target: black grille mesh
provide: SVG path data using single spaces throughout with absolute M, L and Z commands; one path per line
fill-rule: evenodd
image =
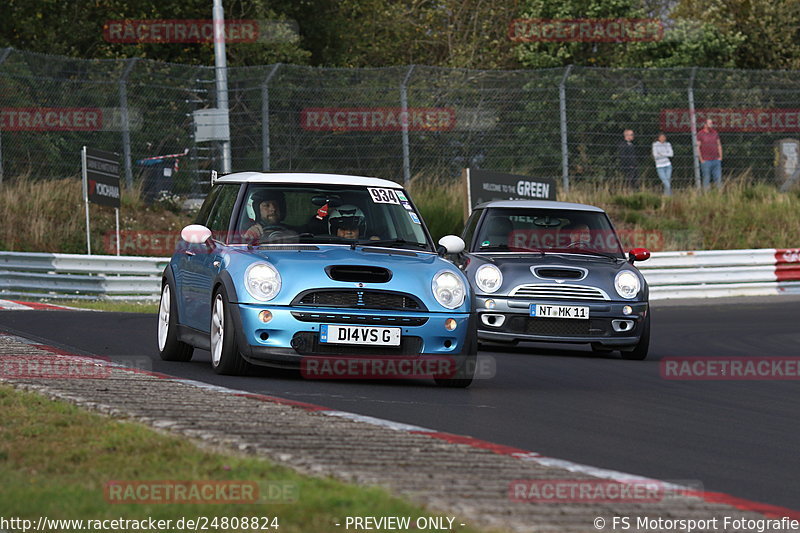
M 590 333 L 590 320 L 576 320 L 553 318 L 538 318 L 520 316 L 508 318 L 507 330 L 511 332 L 535 335 L 568 337 L 571 336 L 588 336 Z M 594 330 L 591 334 L 597 334 Z
M 315 291 L 307 293 L 300 298 L 297 304 L 302 305 L 345 308 L 413 310 L 420 310 L 421 307 L 416 299 L 406 294 L 381 291 L 337 290 L 335 291 Z

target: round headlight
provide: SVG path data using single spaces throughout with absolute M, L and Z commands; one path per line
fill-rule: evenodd
M 432 283 L 432 289 L 435 299 L 444 307 L 448 309 L 454 309 L 459 307 L 463 304 L 466 294 L 465 286 L 460 277 L 452 272 L 444 270 L 438 273 L 434 277 Z
M 640 280 L 636 274 L 629 270 L 623 270 L 618 273 L 615 278 L 615 288 L 618 294 L 622 297 L 628 299 L 634 298 L 639 293 L 641 286 Z
M 277 270 L 271 264 L 265 263 L 255 263 L 249 266 L 245 274 L 245 286 L 250 295 L 254 298 L 261 301 L 268 301 L 274 298 L 280 290 L 281 286 L 281 278 Z
M 482 292 L 491 294 L 497 291 L 503 283 L 503 277 L 499 268 L 492 264 L 484 264 L 478 268 L 475 274 L 475 283 Z

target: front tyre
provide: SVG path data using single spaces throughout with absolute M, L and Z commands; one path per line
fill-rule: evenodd
M 191 360 L 194 347 L 178 340 L 177 333 L 177 307 L 174 293 L 168 281 L 163 284 L 158 313 L 158 322 L 157 339 L 160 358 L 166 361 L 175 361 L 186 362 Z
M 649 351 L 650 337 L 650 311 L 648 310 L 645 319 L 641 336 L 639 341 L 632 351 L 621 351 L 622 358 L 626 360 L 644 360 L 647 356 Z
M 230 307 L 224 288 L 220 287 L 213 295 L 210 331 L 210 347 L 212 368 L 216 374 L 229 375 L 241 375 L 246 373 L 248 365 L 240 353 L 235 338 L 235 334 Z

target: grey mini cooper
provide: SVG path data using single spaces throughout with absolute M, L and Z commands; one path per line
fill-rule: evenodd
M 650 320 L 647 283 L 633 262 L 649 259 L 650 252 L 643 248 L 635 248 L 625 255 L 617 235 L 606 213 L 596 206 L 551 201 L 494 201 L 477 205 L 467 221 L 462 237 L 467 249 L 454 260 L 466 274 L 474 290 L 478 317 L 478 339 L 483 342 L 515 344 L 520 341 L 535 341 L 590 344 L 595 352 L 606 353 L 619 350 L 625 359 L 645 360 L 649 350 Z

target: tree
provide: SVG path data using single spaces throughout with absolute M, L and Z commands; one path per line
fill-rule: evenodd
M 110 42 L 104 39 L 104 24 L 113 20 L 194 19 L 211 19 L 211 2 L 207 0 L 182 0 L 178 2 L 165 2 L 157 0 L 101 0 L 66 2 L 59 0 L 5 0 L 0 25 L 0 47 L 10 46 L 25 50 L 85 58 L 114 58 L 141 57 L 177 63 L 198 64 L 213 64 L 213 43 L 141 43 L 133 44 Z M 227 47 L 229 62 L 232 66 L 239 65 L 266 64 L 277 62 L 307 63 L 309 55 L 302 47 L 300 41 L 296 39 L 250 43 L 232 43 Z M 224 4 L 226 19 L 253 19 L 261 21 L 283 19 L 285 16 L 267 7 L 267 0 L 226 0 Z

